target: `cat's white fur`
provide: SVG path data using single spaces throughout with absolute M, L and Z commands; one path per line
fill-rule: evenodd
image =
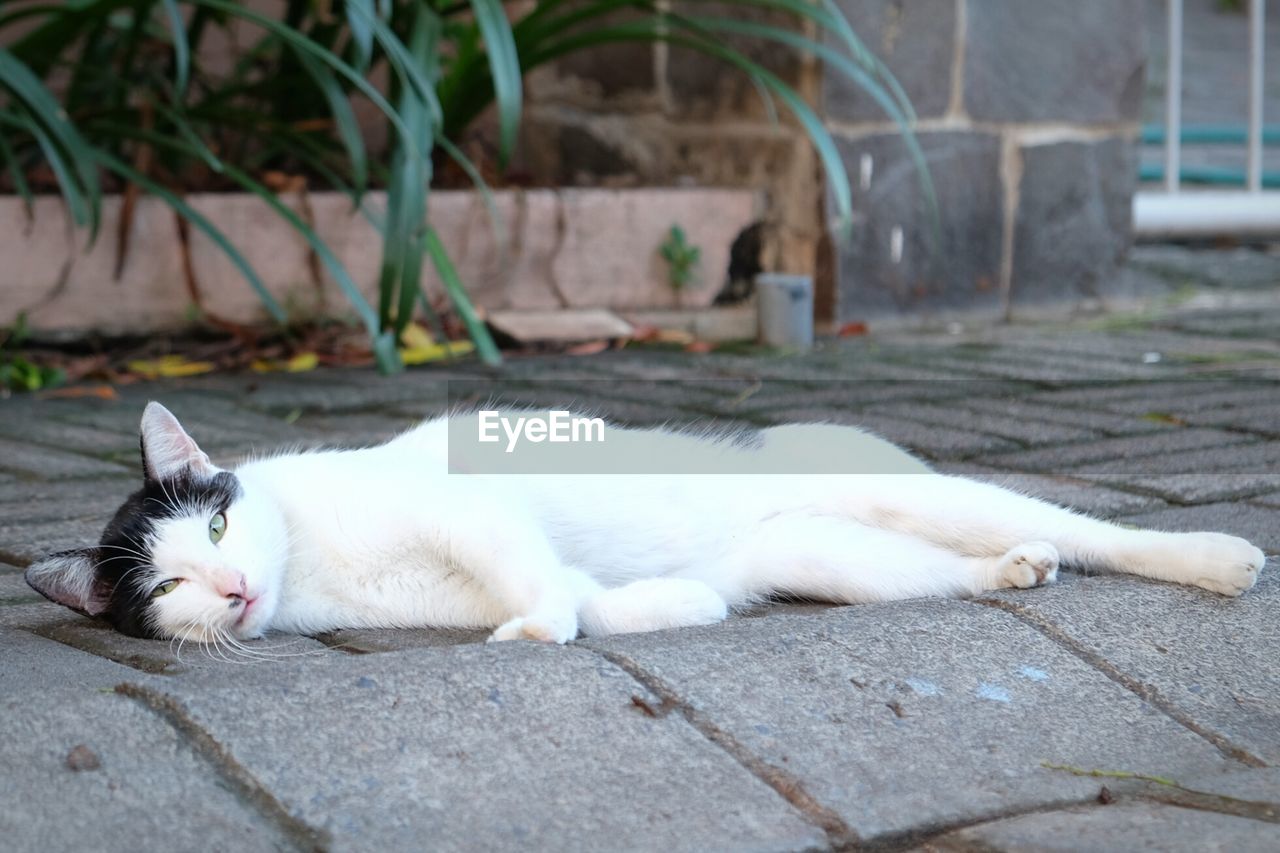
M 158 626 L 166 635 L 201 638 L 211 627 L 247 639 L 271 629 L 308 634 L 346 627 L 423 626 L 493 627 L 493 638 L 565 642 L 575 637 L 714 623 L 731 609 L 776 593 L 852 604 L 930 596 L 962 597 L 1005 587 L 1029 587 L 1053 581 L 1060 562 L 1191 585 L 1234 597 L 1254 585 L 1265 556 L 1242 538 L 1213 533 L 1168 533 L 1123 528 L 988 484 L 936 474 L 895 446 L 860 430 L 824 425 L 766 428 L 755 441 L 608 427 L 616 460 L 656 460 L 670 470 L 720 471 L 695 475 L 490 475 L 449 473 L 449 422 L 441 417 L 374 448 L 280 455 L 248 462 L 234 470 L 244 492 L 228 509 L 225 536 L 215 545 L 208 536 L 208 508 L 162 522 L 154 532 L 154 577 L 186 580 L 156 602 Z M 142 421 L 149 464 L 171 471 L 183 465 L 214 469 L 171 414 L 153 402 Z M 822 472 L 837 462 L 879 472 L 863 475 L 728 473 L 733 471 Z M 467 469 L 466 453 L 454 442 L 454 469 Z M 453 418 L 470 430 L 474 413 Z

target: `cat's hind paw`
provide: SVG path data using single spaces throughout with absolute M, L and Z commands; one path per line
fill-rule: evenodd
M 1181 579 L 1183 583 L 1200 587 L 1228 597 L 1237 597 L 1254 586 L 1267 559 L 1262 551 L 1244 539 L 1225 534 L 1203 532 L 1186 534 L 1182 555 L 1185 565 Z
M 578 631 L 577 620 L 570 615 L 569 619 L 537 616 L 529 616 L 512 619 L 498 627 L 486 642 L 497 642 L 513 640 L 528 640 L 545 643 L 564 644 L 575 638 Z
M 1055 582 L 1060 558 L 1056 547 L 1050 543 L 1041 541 L 1034 541 L 1017 545 L 996 561 L 993 573 L 995 582 L 990 589 L 1014 588 L 1025 589 Z

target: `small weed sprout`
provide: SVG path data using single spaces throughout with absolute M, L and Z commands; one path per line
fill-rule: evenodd
M 66 381 L 66 374 L 62 369 L 41 366 L 33 363 L 24 357 L 19 349 L 29 336 L 25 315 L 20 313 L 10 328 L 0 328 L 0 397 L 11 391 L 32 392 L 59 386 Z
M 697 269 L 702 249 L 689 243 L 682 228 L 674 224 L 659 249 L 661 255 L 668 265 L 668 280 L 674 291 L 681 292 L 697 282 Z

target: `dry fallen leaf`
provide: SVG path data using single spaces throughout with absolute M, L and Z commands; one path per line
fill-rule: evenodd
M 314 352 L 309 351 L 296 354 L 287 360 L 275 359 L 256 359 L 250 363 L 250 369 L 257 373 L 280 372 L 298 373 L 316 369 L 320 363 L 319 356 Z
M 65 764 L 69 770 L 80 772 L 96 770 L 101 767 L 100 759 L 94 751 L 85 744 L 78 744 L 69 751 L 65 759 Z
M 838 337 L 845 337 L 862 336 L 869 333 L 869 328 L 867 323 L 862 321 L 854 321 L 843 324 L 838 331 Z
M 469 341 L 452 341 L 445 344 L 437 344 L 433 343 L 415 347 L 404 347 L 399 350 L 402 362 L 406 365 L 415 365 L 442 360 L 446 358 L 470 353 L 474 349 L 474 345 Z
M 680 329 L 664 329 L 658 331 L 652 340 L 662 343 L 679 344 L 683 345 L 688 344 L 693 344 L 696 340 L 695 335 L 686 330 Z
M 608 340 L 595 340 L 575 345 L 566 349 L 564 354 L 575 356 L 584 356 L 597 354 L 606 350 L 610 347 Z
M 643 324 L 633 325 L 633 331 L 631 335 L 631 339 L 637 342 L 646 342 L 656 340 L 662 332 L 657 326 Z
M 150 379 L 187 377 L 211 372 L 215 369 L 215 365 L 206 361 L 190 361 L 180 355 L 168 355 L 156 359 L 129 361 L 126 366 L 129 371 Z
M 65 399 L 94 398 L 111 401 L 117 400 L 119 396 L 114 387 L 107 385 L 84 385 L 68 387 L 44 392 L 37 395 L 42 399 Z

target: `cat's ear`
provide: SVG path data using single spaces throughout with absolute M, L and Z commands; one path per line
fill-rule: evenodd
M 105 612 L 109 603 L 110 591 L 98 580 L 96 567 L 98 551 L 90 548 L 55 553 L 32 564 L 26 571 L 24 577 L 31 587 L 50 600 L 88 616 L 98 616 Z
M 141 421 L 141 447 L 145 479 L 163 481 L 188 471 L 200 476 L 211 476 L 219 470 L 211 463 L 209 458 L 186 432 L 173 414 L 160 404 L 153 401 L 146 406 Z

